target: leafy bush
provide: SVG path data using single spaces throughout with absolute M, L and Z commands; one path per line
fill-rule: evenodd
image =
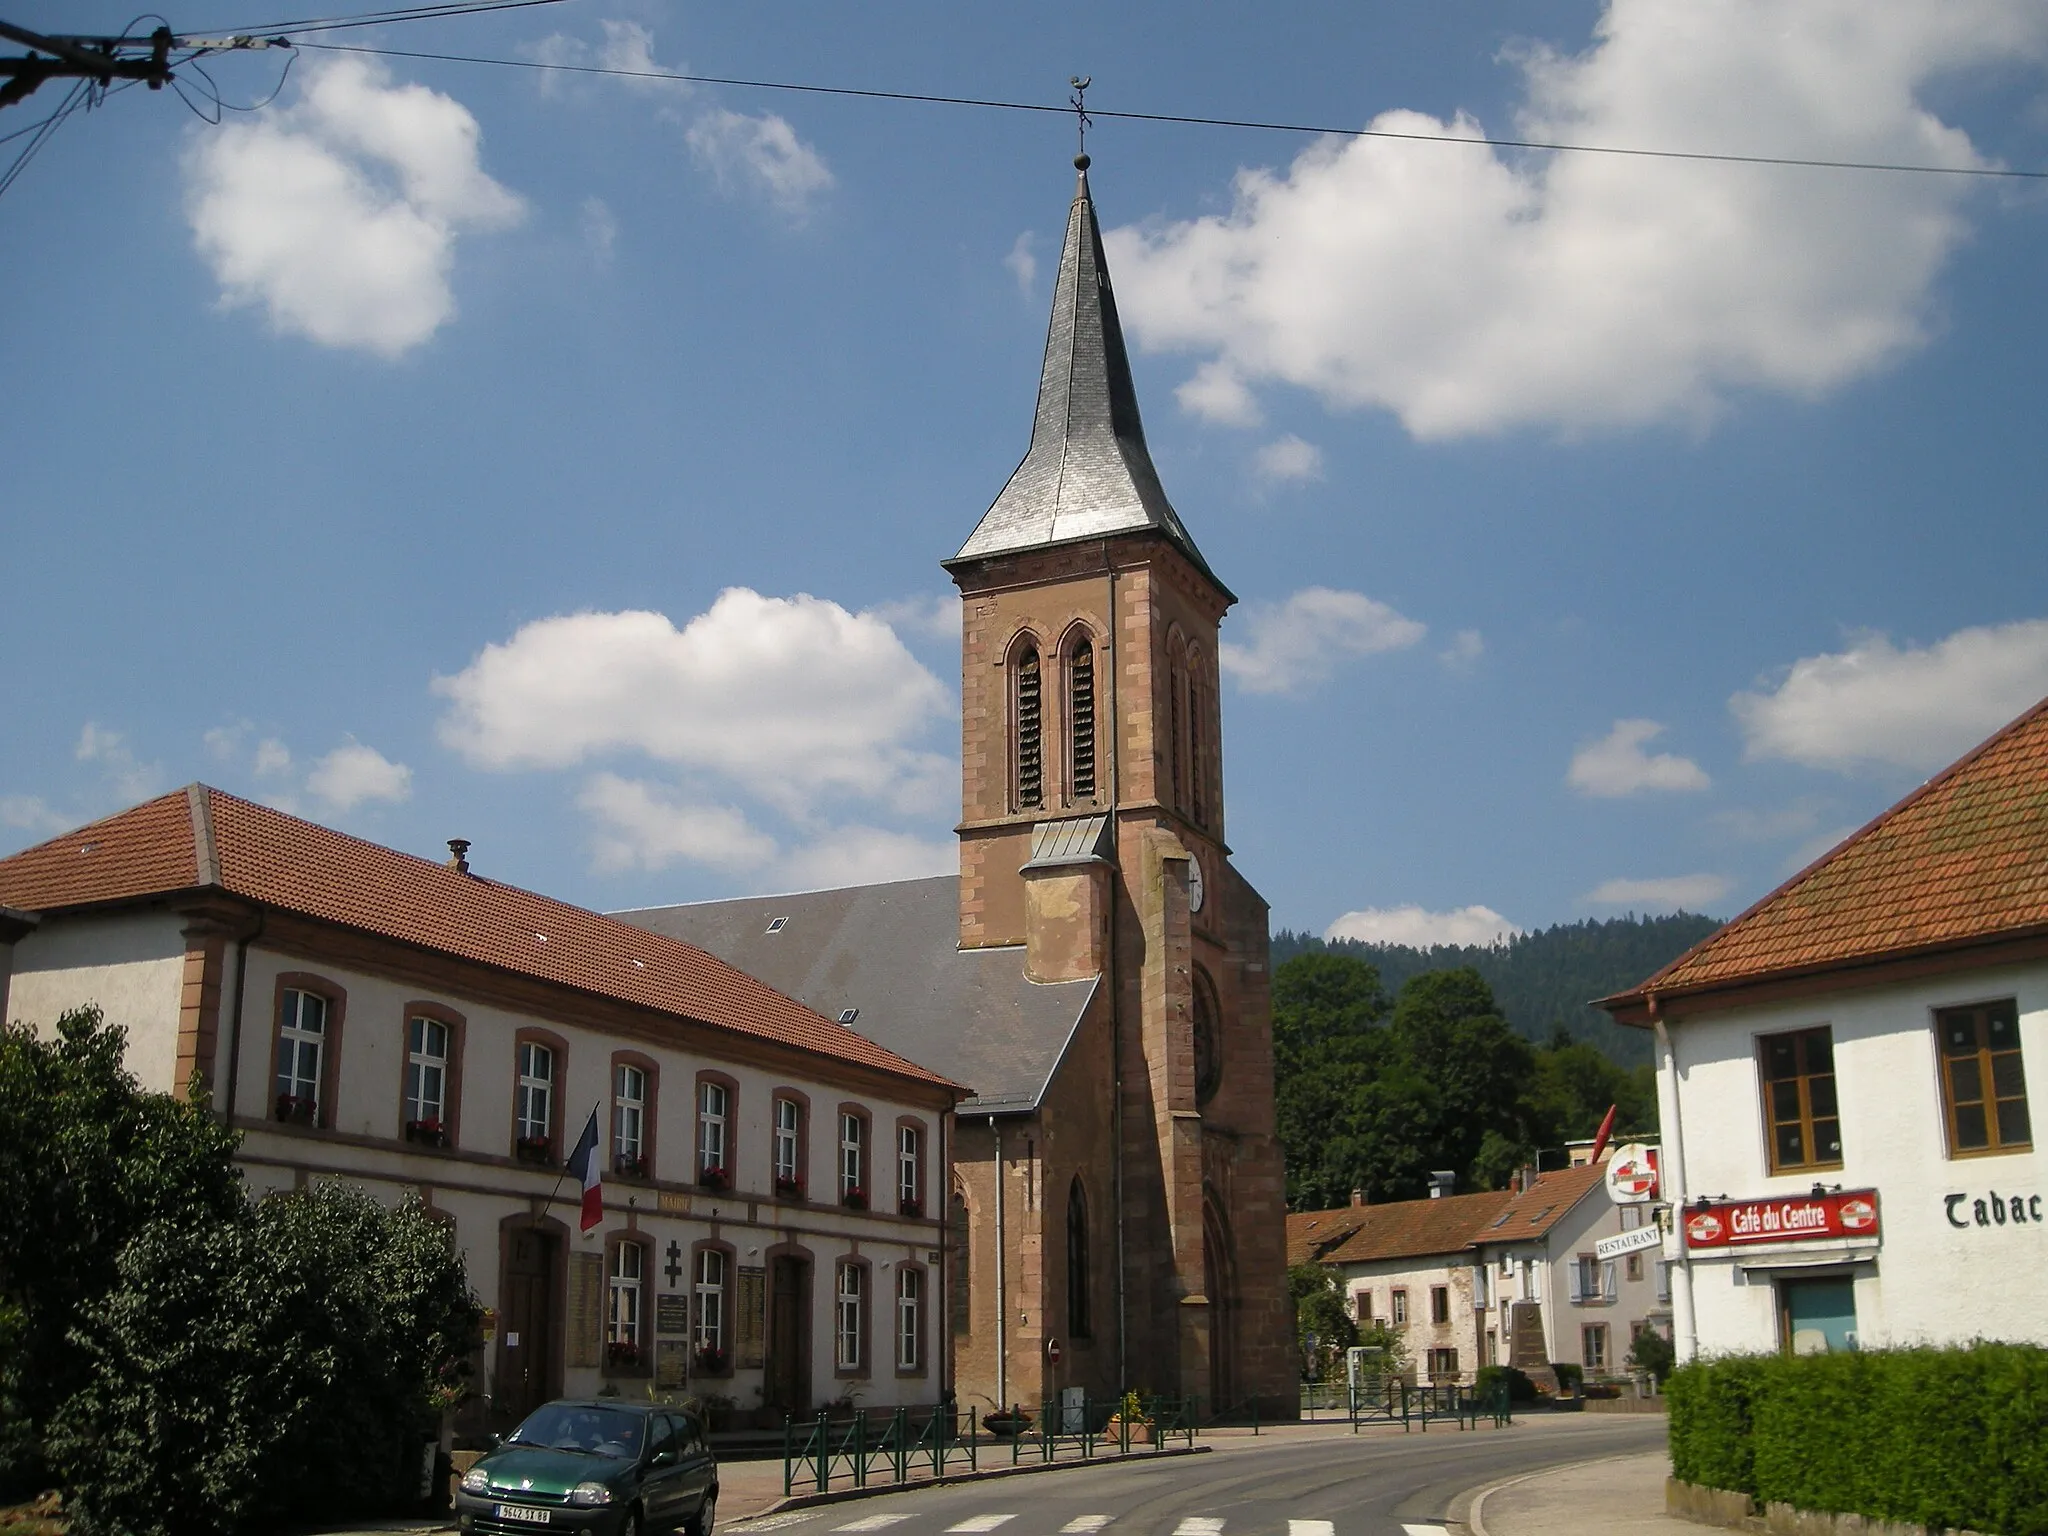
M 144 1091 L 121 1066 L 126 1037 L 93 1007 L 65 1013 L 48 1040 L 21 1025 L 0 1029 L 0 1185 L 8 1194 L 0 1203 L 0 1498 L 36 1491 L 47 1477 L 39 1446 L 51 1415 L 81 1385 L 87 1364 L 71 1334 L 84 1309 L 113 1288 L 121 1249 L 145 1226 L 161 1220 L 188 1222 L 228 1218 L 244 1206 L 239 1177 L 230 1160 L 239 1138 L 213 1118 L 202 1095 L 186 1101 Z
M 1807 1510 L 1844 1512 L 1938 1527 L 1992 1529 L 2010 1536 L 2048 1536 L 2048 1442 L 2039 1431 L 2048 1418 L 2048 1348 L 1981 1342 L 1962 1348 L 1917 1348 L 1797 1357 L 1732 1357 L 1686 1365 L 1670 1379 L 1670 1430 L 1674 1475 L 1686 1481 L 1748 1493 L 1761 1503 L 1784 1502 Z
M 1675 1365 L 1675 1347 L 1661 1332 L 1646 1323 L 1638 1323 L 1635 1328 L 1626 1363 L 1650 1375 L 1660 1387 L 1668 1380 Z
M 1551 1367 L 1557 1381 L 1559 1394 L 1563 1396 L 1580 1395 L 1583 1386 L 1584 1376 L 1583 1366 L 1569 1362 L 1554 1362 Z
M 1479 1368 L 1475 1378 L 1475 1393 L 1483 1400 L 1489 1400 L 1502 1381 L 1507 1383 L 1511 1403 L 1533 1404 L 1537 1397 L 1534 1381 L 1519 1369 L 1505 1365 L 1490 1365 Z
M 299 1194 L 276 1196 L 229 1222 L 152 1224 L 122 1251 L 115 1288 L 87 1313 L 76 1337 L 91 1363 L 85 1384 L 58 1413 L 47 1449 L 74 1491 L 75 1526 L 83 1535 L 231 1530 L 292 1515 L 344 1516 L 389 1510 L 416 1497 L 420 1446 L 435 1430 L 442 1390 L 460 1369 L 479 1316 L 460 1264 L 442 1229 L 414 1203 L 391 1211 L 353 1187 L 327 1181 Z

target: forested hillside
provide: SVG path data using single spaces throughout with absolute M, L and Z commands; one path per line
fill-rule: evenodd
M 1387 992 L 1397 993 L 1410 978 L 1428 971 L 1469 968 L 1485 980 L 1502 1014 L 1516 1033 L 1529 1040 L 1548 1045 L 1561 1028 L 1575 1040 L 1591 1042 L 1617 1062 L 1630 1066 L 1649 1063 L 1650 1049 L 1646 1033 L 1617 1026 L 1589 1000 L 1623 990 L 1645 978 L 1717 928 L 1722 920 L 1690 913 L 1592 920 L 1522 934 L 1495 946 L 1436 946 L 1429 949 L 1343 940 L 1328 942 L 1310 934 L 1281 930 L 1272 937 L 1272 961 L 1275 967 L 1302 953 L 1325 952 L 1356 957 L 1372 964 Z

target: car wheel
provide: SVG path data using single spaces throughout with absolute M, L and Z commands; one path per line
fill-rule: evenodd
M 712 1536 L 716 1504 L 716 1489 L 706 1492 L 697 1512 L 686 1521 L 682 1528 L 683 1536 Z

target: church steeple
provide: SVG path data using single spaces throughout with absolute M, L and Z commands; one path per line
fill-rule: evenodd
M 1163 534 L 1228 597 L 1167 499 L 1147 447 L 1087 175 L 1088 155 L 1076 156 L 1077 181 L 1060 262 L 1030 446 L 1024 460 L 949 565 L 1114 534 L 1156 531 Z

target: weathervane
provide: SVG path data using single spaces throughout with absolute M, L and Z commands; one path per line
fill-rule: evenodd
M 1085 109 L 1084 99 L 1086 91 L 1092 83 L 1092 77 L 1069 77 L 1074 93 L 1070 98 L 1070 105 L 1076 114 L 1079 149 L 1076 161 L 1085 167 L 1087 157 L 1085 147 L 1085 135 L 1092 122 Z

